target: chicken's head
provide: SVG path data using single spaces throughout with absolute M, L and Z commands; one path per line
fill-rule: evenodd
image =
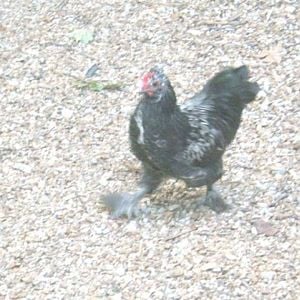
M 142 94 L 146 94 L 150 97 L 154 97 L 160 95 L 167 86 L 167 84 L 168 80 L 163 71 L 163 70 L 157 67 L 154 67 L 148 72 L 143 75 L 139 83 L 140 91 Z

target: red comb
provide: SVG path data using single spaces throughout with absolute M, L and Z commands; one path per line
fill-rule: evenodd
M 153 77 L 154 73 L 153 75 L 153 72 L 149 72 L 145 74 L 144 74 L 141 80 L 142 80 L 142 87 L 147 87 L 148 85 L 149 80 Z

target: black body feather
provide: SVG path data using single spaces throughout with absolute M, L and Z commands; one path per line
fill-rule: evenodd
M 142 99 L 131 118 L 130 125 L 130 139 L 133 152 L 138 159 L 168 176 L 180 178 L 181 172 L 174 173 L 174 165 L 180 164 L 186 167 L 204 167 L 220 159 L 226 148 L 234 138 L 240 124 L 242 112 L 246 104 L 254 99 L 259 89 L 257 83 L 248 82 L 248 68 L 244 66 L 236 69 L 231 68 L 217 74 L 204 86 L 203 90 L 190 99 L 185 101 L 182 106 L 177 106 L 175 93 L 169 81 L 163 94 L 158 95 L 162 98 L 158 102 L 146 95 Z

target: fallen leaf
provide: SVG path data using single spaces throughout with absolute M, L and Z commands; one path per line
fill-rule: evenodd
M 283 48 L 280 46 L 276 46 L 266 50 L 262 50 L 259 54 L 258 57 L 262 59 L 266 59 L 268 62 L 273 63 L 279 64 L 281 62 L 283 53 Z
M 263 220 L 258 220 L 253 223 L 255 224 L 253 224 L 257 232 L 257 234 L 263 234 L 267 236 L 274 236 L 278 231 L 278 229 L 276 228 L 271 224 L 270 223 Z
M 0 25 L 0 31 L 3 32 L 7 31 L 7 28 L 1 24 Z
M 96 81 L 78 80 L 75 83 L 75 87 L 79 89 L 89 89 L 89 90 L 98 92 L 104 90 L 120 90 L 123 86 L 123 84 L 119 83 L 103 83 Z

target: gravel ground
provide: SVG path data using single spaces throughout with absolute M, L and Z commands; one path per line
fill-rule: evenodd
M 300 70 L 299 3 L 295 1 L 216 1 L 156 1 L 52 1 L 4 1 L 0 5 L 0 206 L 0 299 L 292 299 L 300 299 L 299 186 L 296 179 L 300 177 L 299 154 L 300 147 L 299 78 Z M 246 109 L 238 136 L 225 155 L 225 175 L 218 185 L 225 199 L 232 207 L 228 212 L 218 215 L 206 208 L 192 209 L 193 205 L 206 190 L 186 189 L 182 182 L 171 180 L 165 183 L 157 193 L 141 202 L 150 212 L 137 220 L 112 219 L 100 200 L 101 194 L 113 191 L 134 189 L 139 176 L 139 164 L 130 152 L 127 137 L 128 119 L 137 102 L 136 80 L 146 69 L 158 63 L 162 64 L 174 85 L 180 102 L 197 91 L 208 78 L 225 66 L 249 65 L 254 79 L 258 81 L 262 89 L 257 100 Z M 92 79 L 100 83 L 117 82 L 124 86 L 120 90 L 103 90 L 97 93 L 89 88 L 78 88 L 88 69 L 96 62 L 100 68 Z

